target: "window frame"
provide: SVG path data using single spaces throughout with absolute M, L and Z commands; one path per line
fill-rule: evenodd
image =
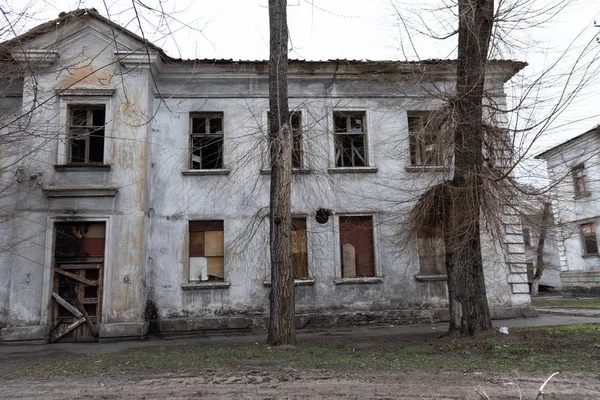
M 195 111 L 189 113 L 188 122 L 189 120 L 188 136 L 189 140 L 187 170 L 190 171 L 222 171 L 226 169 L 225 156 L 225 123 L 224 112 L 216 111 L 212 111 L 208 112 L 204 111 Z M 220 139 L 221 142 L 220 147 L 220 166 L 213 168 L 202 168 L 202 155 L 200 155 L 200 168 L 194 168 L 194 138 L 203 138 L 209 140 Z M 193 133 L 193 122 L 194 118 L 204 118 L 207 129 L 208 132 L 200 133 Z M 221 118 L 221 133 L 210 133 L 210 119 Z
M 425 235 L 417 237 L 417 253 L 419 264 L 419 270 L 418 277 L 443 277 L 442 280 L 446 279 L 447 275 L 445 255 L 445 245 L 443 233 L 437 231 L 436 234 L 425 236 Z M 422 259 L 424 258 L 421 253 L 421 240 L 432 240 L 441 241 L 442 246 L 444 246 L 444 253 L 440 254 L 440 258 L 443 254 L 443 264 L 442 271 L 436 271 L 436 273 L 432 273 L 424 271 Z
M 75 94 L 59 94 L 59 109 L 58 122 L 63 128 L 59 137 L 57 150 L 56 167 L 66 167 L 83 169 L 97 167 L 110 167 L 112 160 L 110 149 L 112 146 L 112 99 L 114 91 L 109 91 L 105 94 L 97 94 L 95 90 L 80 90 Z M 79 106 L 92 107 L 99 107 L 104 106 L 105 112 L 104 137 L 103 150 L 103 163 L 70 163 L 70 141 L 69 137 L 70 119 L 70 108 Z
M 225 224 L 225 220 L 221 219 L 188 219 L 186 226 L 187 262 L 185 266 L 185 273 L 183 277 L 183 288 L 194 288 L 203 286 L 216 287 L 228 287 L 229 285 L 227 280 L 226 267 Z M 194 232 L 213 232 L 218 231 L 223 232 L 223 256 L 216 256 L 222 258 L 223 270 L 223 278 L 219 280 L 218 279 L 196 280 L 190 280 L 191 268 L 191 259 L 192 223 L 220 225 L 221 230 L 197 230 Z M 203 256 L 197 256 L 207 258 L 210 256 L 206 256 L 205 250 L 203 248 Z
M 290 108 L 290 116 L 294 115 L 299 115 L 299 124 L 300 122 L 299 135 L 300 139 L 298 143 L 300 148 L 300 161 L 298 166 L 294 166 L 293 162 L 292 167 L 293 171 L 306 171 L 308 167 L 306 157 L 306 110 L 302 108 Z M 262 172 L 269 174 L 271 169 L 270 154 L 269 142 L 270 120 L 270 108 L 265 108 L 262 113 L 263 117 L 263 124 L 264 146 L 262 161 Z M 294 146 L 292 149 L 292 162 L 294 159 Z
M 588 196 L 590 194 L 587 190 L 587 185 L 585 171 L 585 165 L 582 163 L 571 168 L 571 173 L 573 181 L 574 194 L 575 198 L 580 198 Z M 583 190 L 580 190 L 578 183 L 579 178 L 583 187 Z
M 336 284 L 369 283 L 383 283 L 383 272 L 379 262 L 380 258 L 379 252 L 378 215 L 374 212 L 341 212 L 332 214 L 332 218 L 334 222 L 333 226 L 335 241 L 334 266 L 335 270 L 334 275 Z M 343 276 L 342 255 L 340 229 L 340 217 L 371 217 L 372 222 L 373 250 L 374 274 L 372 277 L 352 277 L 348 278 Z
M 445 165 L 444 158 L 441 149 L 437 149 L 437 156 L 432 158 L 437 160 L 433 163 L 424 163 L 423 160 L 425 152 L 424 147 L 425 141 L 421 138 L 419 134 L 424 131 L 424 127 L 427 125 L 427 121 L 430 117 L 433 111 L 421 110 L 409 110 L 406 114 L 407 129 L 408 135 L 408 141 L 409 163 L 411 167 L 436 168 L 444 167 Z M 418 132 L 414 132 L 411 128 L 410 118 L 419 118 L 419 128 Z
M 340 108 L 332 109 L 330 118 L 332 143 L 331 149 L 332 153 L 332 165 L 331 169 L 363 169 L 373 167 L 373 157 L 370 140 L 370 134 L 372 134 L 370 130 L 371 125 L 370 116 L 370 110 L 366 109 L 348 108 L 349 109 Z M 338 135 L 351 136 L 363 136 L 363 147 L 364 165 L 352 165 L 348 166 L 344 165 L 338 165 L 337 161 L 339 156 L 337 156 L 338 150 L 337 140 Z M 353 115 L 361 114 L 363 131 L 354 133 L 348 130 L 350 125 L 349 118 Z M 346 116 L 346 131 L 336 132 L 336 114 L 341 114 Z M 343 156 L 341 159 L 343 164 Z
M 600 247 L 598 243 L 598 239 L 597 235 L 596 224 L 594 220 L 589 222 L 581 223 L 579 226 L 581 242 L 582 246 L 582 256 L 600 256 Z M 589 252 L 587 247 L 588 237 L 593 237 L 595 242 L 596 252 Z M 585 229 L 586 226 L 590 226 L 593 232 L 586 234 Z

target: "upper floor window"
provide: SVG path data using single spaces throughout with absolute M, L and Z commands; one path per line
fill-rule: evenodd
M 302 119 L 302 115 L 300 111 L 294 111 L 290 113 L 290 119 L 292 131 L 293 138 L 292 157 L 292 167 L 298 169 L 303 168 L 304 155 L 303 150 L 303 142 Z M 267 114 L 268 124 L 268 134 L 270 134 L 270 129 L 271 113 L 270 110 Z
M 437 141 L 438 137 L 437 132 L 430 129 L 429 119 L 432 113 L 428 112 L 408 112 L 408 119 L 409 137 L 410 157 L 411 165 L 424 166 L 438 166 L 443 165 L 443 161 Z
M 373 232 L 373 218 L 370 216 L 339 216 L 339 232 L 341 252 L 342 278 L 367 277 L 375 277 L 375 271 Z
M 74 105 L 69 107 L 68 119 L 69 123 L 68 130 L 68 163 L 72 164 L 81 163 L 97 163 L 102 164 L 104 160 L 105 120 L 105 105 Z
M 583 243 L 584 255 L 598 255 L 598 245 L 597 238 L 595 230 L 595 223 L 588 223 L 580 225 L 581 229 Z
M 190 115 L 190 131 L 191 138 L 190 142 L 191 146 L 190 153 L 190 169 L 223 169 L 223 145 L 224 141 L 223 128 L 223 113 L 194 113 Z
M 572 168 L 572 172 L 574 184 L 575 196 L 578 197 L 587 196 L 586 185 L 585 172 L 584 165 L 580 164 Z
M 363 167 L 368 165 L 366 146 L 367 146 L 367 136 L 366 116 L 365 112 L 345 112 L 339 111 L 333 113 L 334 129 L 335 157 L 335 167 Z
M 215 281 L 224 281 L 224 232 L 222 220 L 208 220 L 206 221 L 189 221 L 189 267 L 188 282 Z

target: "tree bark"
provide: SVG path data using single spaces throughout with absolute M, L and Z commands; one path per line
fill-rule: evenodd
M 544 252 L 545 242 L 547 234 L 547 230 L 549 227 L 551 212 L 551 203 L 545 201 L 540 225 L 538 242 L 536 252 L 536 262 L 535 271 L 531 288 L 531 295 L 535 296 L 539 295 L 539 282 L 545 269 Z
M 483 94 L 486 64 L 493 23 L 494 0 L 458 0 L 459 19 L 456 98 L 454 105 L 456 119 L 454 137 L 454 175 L 450 187 L 451 199 L 449 221 L 446 233 L 449 301 L 450 307 L 450 333 L 457 332 L 470 334 L 491 329 L 492 325 L 486 294 L 481 251 L 480 229 L 483 156 Z
M 270 246 L 271 270 L 270 315 L 267 343 L 273 345 L 296 344 L 294 320 L 295 313 L 294 290 L 294 280 L 292 263 L 291 220 L 291 195 L 292 151 L 293 143 L 288 104 L 287 72 L 288 66 L 288 34 L 286 10 L 286 0 L 269 0 L 270 48 L 269 81 L 269 139 L 271 170 L 270 193 Z

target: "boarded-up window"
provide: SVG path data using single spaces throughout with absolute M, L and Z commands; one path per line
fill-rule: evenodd
M 375 277 L 373 234 L 373 220 L 371 216 L 341 216 L 339 219 L 342 273 L 342 278 L 367 277 Z
M 421 275 L 442 275 L 447 274 L 445 259 L 445 247 L 444 240 L 442 235 L 432 235 L 426 236 L 419 237 L 418 242 L 419 262 Z
M 366 148 L 367 142 L 366 134 L 367 136 L 366 117 L 365 112 L 333 112 L 334 131 L 335 153 L 335 167 L 360 167 L 368 165 Z
M 409 141 L 410 153 L 410 160 L 412 165 L 431 166 L 438 166 L 443 164 L 441 153 L 437 143 L 438 133 L 430 128 L 429 118 L 432 113 L 426 112 L 408 112 Z
M 89 106 L 83 105 L 69 107 L 68 146 L 69 164 L 86 163 L 93 163 L 100 164 L 104 162 L 105 114 L 105 105 L 99 105 Z
M 189 282 L 214 281 L 224 281 L 224 247 L 223 224 L 223 220 L 212 220 L 210 221 L 190 221 L 189 226 Z
M 595 223 L 587 223 L 581 225 L 581 230 L 585 255 L 594 255 L 598 254 L 598 247 L 597 238 L 595 230 Z
M 292 218 L 292 259 L 294 270 L 294 279 L 309 279 L 308 266 L 307 239 L 306 219 L 304 218 Z
M 190 168 L 195 169 L 219 169 L 223 168 L 223 145 L 224 141 L 223 128 L 223 113 L 195 113 L 190 115 L 191 143 L 191 153 Z

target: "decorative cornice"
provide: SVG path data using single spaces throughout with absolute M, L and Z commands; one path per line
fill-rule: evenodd
M 134 69 L 138 68 L 147 69 L 151 68 L 159 72 L 162 68 L 162 64 L 160 57 L 157 53 L 141 51 L 134 52 L 124 51 L 115 51 L 114 54 L 117 59 L 122 66 L 126 69 Z
M 31 65 L 33 67 L 38 67 L 45 68 L 50 66 L 56 63 L 59 57 L 59 53 L 56 51 L 37 49 L 32 49 L 24 51 L 20 50 L 16 50 L 11 53 L 14 60 L 20 63 Z
M 49 187 L 42 190 L 44 194 L 47 198 L 83 197 L 115 197 L 119 189 L 116 187 Z
M 90 89 L 78 88 L 76 89 L 56 89 L 55 92 L 58 96 L 63 97 L 112 97 L 115 93 L 115 89 Z

